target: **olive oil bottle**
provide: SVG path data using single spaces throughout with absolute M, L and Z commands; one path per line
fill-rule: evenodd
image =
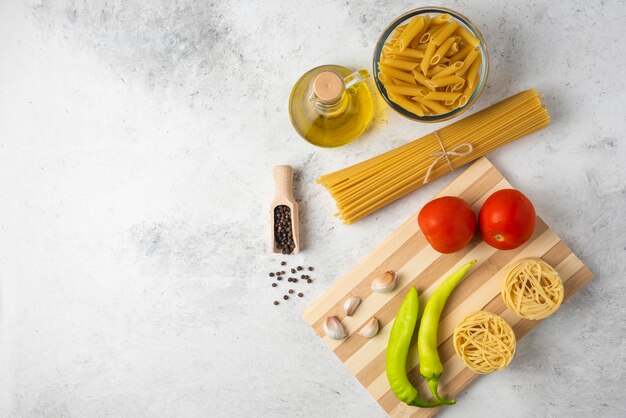
M 353 71 L 347 68 L 336 65 L 325 65 L 313 69 L 304 74 L 295 85 L 290 95 L 289 111 L 292 124 L 298 133 L 309 142 L 319 147 L 335 147 L 347 144 L 362 134 L 372 119 L 374 109 L 374 105 L 368 85 L 364 81 L 370 76 L 366 70 Z

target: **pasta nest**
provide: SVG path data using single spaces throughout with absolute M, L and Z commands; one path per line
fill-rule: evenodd
M 552 266 L 540 259 L 523 259 L 516 263 L 510 270 L 505 279 L 502 290 L 502 296 L 506 306 L 523 319 L 537 320 L 545 318 L 555 312 L 560 306 L 564 297 L 564 288 L 561 278 Z
M 456 353 L 470 370 L 480 374 L 485 374 L 505 368 L 511 361 L 515 353 L 516 345 L 516 338 L 514 332 L 507 322 L 498 315 L 485 311 L 477 311 L 466 316 L 455 328 L 453 338 Z

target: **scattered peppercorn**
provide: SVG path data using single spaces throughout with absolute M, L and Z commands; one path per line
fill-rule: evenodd
M 296 273 L 296 269 L 292 268 L 291 271 L 292 274 L 295 274 Z
M 305 295 L 302 293 L 298 293 L 298 295 L 297 293 L 298 297 L 302 297 Z
M 301 279 L 306 279 L 306 275 L 301 275 Z
M 294 283 L 297 283 L 298 281 L 299 280 L 295 278 L 291 281 Z
M 313 271 L 315 269 L 312 267 L 308 267 L 309 272 L 310 271 Z
M 312 283 L 312 280 L 311 279 L 307 279 L 307 283 L 310 283 L 308 284 Z
M 280 303 L 278 301 L 274 301 L 273 303 L 274 305 L 278 305 Z
M 277 283 L 272 283 L 272 287 L 277 287 Z
M 269 277 L 274 277 L 275 275 L 275 273 L 271 272 L 269 273 Z
M 288 300 L 289 298 L 289 296 L 288 295 L 284 295 L 283 298 L 284 300 Z
M 282 265 L 280 266 L 285 266 L 287 263 L 284 261 L 283 260 L 280 264 Z
M 277 280 L 280 281 L 284 278 L 281 277 L 277 277 Z
M 289 294 L 293 294 L 294 292 L 294 290 L 293 289 L 289 289 L 288 292 Z
M 304 268 L 301 266 L 297 266 L 297 270 L 300 271 Z

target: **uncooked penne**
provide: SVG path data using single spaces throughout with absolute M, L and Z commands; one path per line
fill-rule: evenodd
M 467 83 L 469 87 L 473 87 L 474 83 L 474 81 L 477 77 L 478 71 L 481 65 L 481 61 L 479 59 L 475 59 L 466 74 L 466 77 Z
M 444 114 L 453 109 L 451 109 L 435 101 L 423 99 L 419 97 L 412 97 L 412 101 L 413 100 L 421 104 L 427 108 L 432 110 L 435 114 Z
M 408 48 L 401 50 L 395 47 L 390 47 L 387 52 L 391 55 L 394 55 L 403 59 L 403 57 L 418 58 L 422 59 L 424 55 L 424 51 L 410 48 Z M 385 48 L 387 47 L 383 47 L 383 49 Z
M 457 61 L 462 60 L 472 51 L 474 47 L 473 46 L 469 44 L 465 44 L 461 49 L 461 50 L 454 55 L 450 57 L 451 62 L 453 62 L 453 63 Z
M 432 77 L 434 79 L 442 78 L 446 76 L 449 76 L 453 74 L 464 66 L 464 64 L 462 61 L 458 61 L 453 64 L 448 66 L 443 70 L 439 72 Z
M 383 62 L 383 64 L 395 68 L 406 71 L 410 71 L 416 67 L 417 67 L 419 63 L 415 61 L 411 61 L 403 60 L 398 57 L 394 55 L 389 55 Z
M 432 19 L 432 24 L 435 25 L 439 25 L 443 24 L 447 22 L 451 19 L 451 15 L 446 13 L 447 14 L 441 14 Z
M 421 73 L 418 69 L 413 69 L 412 74 L 414 78 L 417 82 L 431 90 L 435 90 L 437 86 L 428 78 Z
M 387 85 L 386 88 L 387 92 L 393 93 L 406 96 L 417 96 L 421 97 L 425 96 L 428 92 L 425 88 L 414 86 L 407 86 L 391 85 Z
M 426 75 L 428 78 L 432 78 L 437 75 L 448 67 L 442 64 L 438 64 L 436 65 L 431 67 L 428 71 Z
M 446 23 L 442 29 L 438 31 L 434 38 L 434 43 L 438 46 L 442 45 L 444 41 L 450 37 L 455 31 L 459 27 L 458 23 L 453 21 L 449 21 L 451 22 Z
M 461 76 L 465 74 L 473 63 L 480 55 L 480 51 L 478 47 L 474 47 L 464 59 L 463 61 L 465 65 L 454 74 Z
M 380 71 L 387 76 L 391 78 L 391 77 L 396 78 L 409 83 L 414 84 L 418 84 L 412 74 L 380 63 L 378 65 Z
M 449 92 L 451 93 L 441 92 L 428 92 L 424 97 L 425 100 L 446 101 L 453 102 L 458 99 L 461 95 L 461 93 Z
M 481 47 L 475 30 L 449 14 L 431 15 L 426 13 L 407 19 L 401 30 L 395 30 L 382 47 L 378 64 L 378 82 L 384 86 L 383 92 L 391 103 L 403 108 L 417 116 L 446 114 L 457 108 L 469 105 L 473 102 L 472 97 L 479 88 L 483 60 Z
M 443 77 L 440 78 L 428 80 L 436 87 L 444 87 L 448 85 L 455 85 L 457 84 L 465 81 L 462 77 L 455 75 L 452 75 Z
M 397 104 L 404 109 L 419 116 L 424 116 L 424 112 L 423 108 L 416 103 L 408 99 L 403 96 L 394 94 L 389 94 L 389 99 L 393 102 Z
M 465 43 L 468 44 L 472 45 L 474 47 L 478 47 L 480 44 L 480 42 L 470 31 L 465 28 L 461 26 L 457 30 L 458 35 L 462 38 Z
M 420 65 L 421 70 L 424 75 L 426 74 L 430 66 L 431 59 L 435 52 L 436 48 L 436 47 L 435 43 L 431 40 L 429 42 L 424 54 L 424 56 Z
M 456 40 L 456 37 L 450 37 L 444 41 L 441 45 L 435 52 L 431 60 L 430 64 L 433 65 L 438 64 L 445 56 L 445 55 L 449 49 Z
M 424 25 L 424 20 L 421 16 L 412 20 L 407 26 L 398 39 L 398 45 L 401 50 L 403 50 L 408 47 L 411 42 L 416 35 L 420 32 Z

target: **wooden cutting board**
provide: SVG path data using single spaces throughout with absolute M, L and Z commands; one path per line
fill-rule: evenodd
M 487 310 L 500 315 L 513 327 L 518 341 L 540 322 L 520 319 L 505 307 L 500 292 L 503 276 L 512 262 L 527 257 L 540 257 L 556 268 L 564 283 L 566 300 L 584 286 L 592 277 L 592 273 L 571 251 L 555 232 L 538 217 L 534 235 L 524 246 L 511 251 L 498 251 L 476 238 L 464 249 L 454 254 L 441 255 L 430 247 L 417 226 L 417 212 L 305 311 L 304 318 L 332 351 L 391 417 L 431 417 L 443 408 L 423 409 L 408 406 L 398 401 L 390 390 L 385 371 L 385 351 L 392 323 L 409 286 L 417 286 L 421 308 L 440 282 L 466 262 L 476 258 L 478 262 L 451 295 L 442 314 L 439 330 L 439 351 L 444 367 L 444 373 L 440 381 L 440 392 L 454 398 L 479 375 L 466 368 L 455 353 L 452 342 L 453 329 L 466 314 L 479 310 Z M 477 214 L 483 202 L 496 190 L 513 187 L 486 158 L 480 158 L 436 196 L 453 195 L 466 199 Z M 372 278 L 388 270 L 398 272 L 398 284 L 392 293 L 371 293 L 370 286 Z M 325 318 L 333 315 L 338 316 L 349 333 L 349 337 L 339 342 L 325 336 L 322 324 Z M 429 391 L 419 375 L 417 347 L 410 349 L 407 365 L 410 377 L 425 398 Z M 377 336 L 369 340 L 355 333 L 372 315 L 379 319 L 381 330 Z M 353 317 L 346 317 L 342 309 L 343 302 L 352 294 L 364 299 Z

